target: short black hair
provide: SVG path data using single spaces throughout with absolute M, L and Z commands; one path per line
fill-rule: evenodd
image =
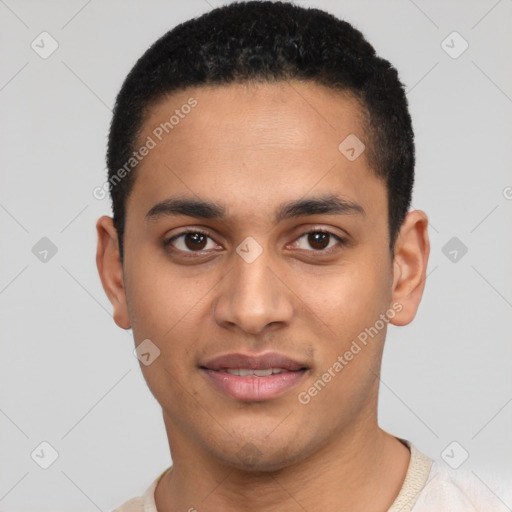
M 179 25 L 162 36 L 140 57 L 125 79 L 116 100 L 108 140 L 107 163 L 114 224 L 118 233 L 120 254 L 122 261 L 126 202 L 134 183 L 135 172 L 126 172 L 126 163 L 132 159 L 138 137 L 149 109 L 159 100 L 171 92 L 202 85 L 226 85 L 246 82 L 307 81 L 348 93 L 358 100 L 365 123 L 365 155 L 374 173 L 385 181 L 387 192 L 390 248 L 392 252 L 401 225 L 409 209 L 414 179 L 414 135 L 404 88 L 394 67 L 386 60 L 377 56 L 374 49 L 361 32 L 347 22 L 317 8 L 306 8 L 280 1 L 245 1 L 225 5 Z M 118 171 L 124 167 L 122 180 Z

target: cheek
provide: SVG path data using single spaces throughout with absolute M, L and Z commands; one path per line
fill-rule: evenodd
M 202 304 L 200 291 L 203 287 L 194 286 L 189 283 L 179 283 L 179 280 L 166 274 L 160 265 L 153 268 L 148 260 L 140 260 L 146 263 L 139 265 L 133 265 L 129 268 L 127 290 L 128 303 L 133 335 L 137 345 L 148 339 L 155 344 L 159 352 L 158 357 L 147 366 L 141 362 L 140 367 L 147 385 L 158 402 L 172 408 L 172 404 L 189 402 L 191 390 L 183 387 L 194 365 L 198 339 L 198 326 L 201 322 L 198 316 Z
M 180 329 L 183 324 L 187 324 L 194 315 L 194 306 L 199 303 L 204 292 L 204 286 L 198 284 L 198 279 L 183 278 L 182 273 L 166 259 L 164 253 L 157 250 L 152 249 L 135 253 L 126 261 L 125 272 L 126 291 L 130 317 L 133 331 L 137 339 L 142 336 L 160 338 L 169 336 L 173 330 Z
M 160 356 L 155 362 L 155 366 L 140 366 L 150 387 L 154 391 L 155 385 L 161 383 L 170 384 L 174 378 L 181 382 L 194 365 L 201 333 L 201 326 L 206 325 L 208 310 L 206 301 L 212 298 L 207 292 L 216 284 L 212 273 L 206 273 L 201 277 L 184 276 L 183 272 L 177 267 L 157 256 L 148 253 L 134 258 L 126 265 L 128 306 L 134 338 L 138 344 L 148 338 L 160 349 Z
M 344 338 L 355 334 L 369 324 L 373 324 L 380 314 L 386 312 L 391 295 L 390 278 L 387 272 L 377 263 L 371 260 L 363 263 L 361 259 L 358 263 L 349 263 L 342 265 L 338 269 L 321 276 L 315 276 L 314 280 L 300 286 L 297 293 L 317 316 L 331 329 L 331 334 Z

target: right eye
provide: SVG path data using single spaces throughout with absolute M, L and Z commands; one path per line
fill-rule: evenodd
M 213 242 L 207 233 L 196 229 L 197 230 L 190 230 L 182 232 L 173 236 L 164 242 L 165 247 L 170 247 L 172 251 L 188 253 L 200 253 L 205 250 L 210 251 L 205 248 L 208 244 L 208 238 Z M 214 247 L 219 245 L 213 243 Z

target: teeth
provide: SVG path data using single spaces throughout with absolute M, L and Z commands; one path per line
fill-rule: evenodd
M 254 370 L 254 374 L 259 377 L 269 376 L 272 375 L 272 369 L 270 368 L 266 370 L 262 369 L 256 370 Z
M 273 374 L 278 374 L 287 371 L 281 368 L 257 369 L 258 370 L 238 368 L 240 369 L 229 369 L 221 370 L 233 375 L 241 376 L 245 377 L 250 376 L 264 377 L 269 376 Z

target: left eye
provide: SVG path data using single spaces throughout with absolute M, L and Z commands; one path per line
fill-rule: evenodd
M 330 232 L 326 231 L 315 230 L 317 231 L 311 231 L 300 236 L 295 243 L 298 244 L 301 239 L 306 239 L 306 244 L 313 248 L 315 252 L 330 252 L 330 249 L 338 243 L 340 245 L 344 244 L 344 239 Z M 297 247 L 301 249 L 310 250 L 306 247 L 301 247 Z M 331 242 L 335 242 L 332 245 Z

